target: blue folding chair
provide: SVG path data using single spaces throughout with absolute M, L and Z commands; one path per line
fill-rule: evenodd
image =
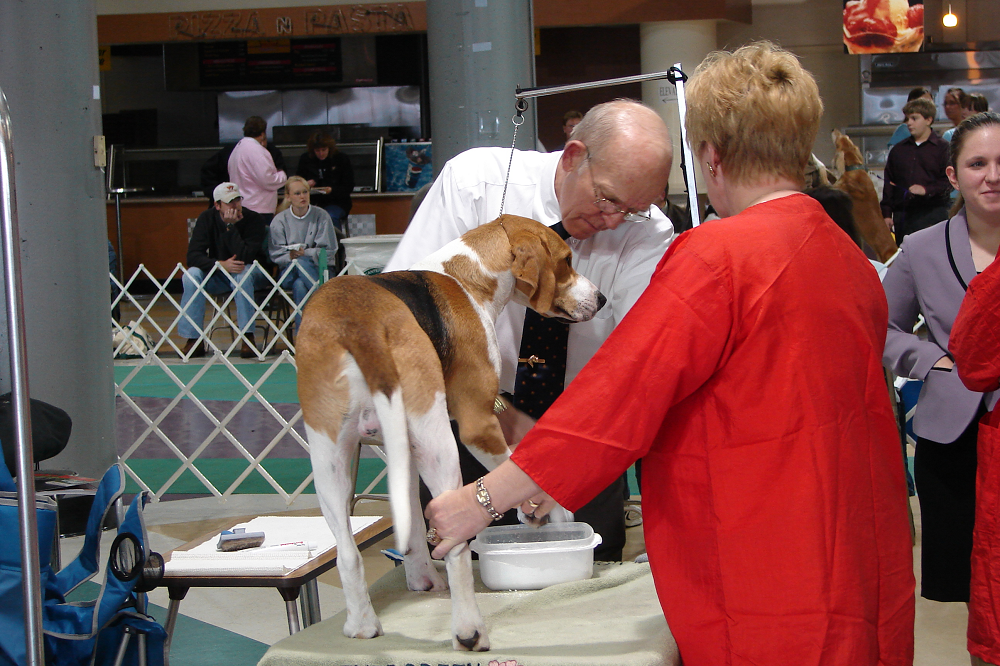
M 150 499 L 146 493 L 135 496 L 118 529 L 100 591 L 95 600 L 66 602 L 66 595 L 97 575 L 102 527 L 124 490 L 125 480 L 122 468 L 116 463 L 104 476 L 96 492 L 88 519 L 84 543 L 78 556 L 57 573 L 51 569 L 52 544 L 57 537 L 55 503 L 48 499 L 38 500 L 39 548 L 44 595 L 42 612 L 46 663 L 55 666 L 112 666 L 145 664 L 159 666 L 165 663 L 164 645 L 167 633 L 145 610 L 145 592 L 156 586 L 163 572 L 163 559 L 159 554 L 150 552 L 141 510 Z M 19 540 L 15 538 L 0 545 L 0 666 L 25 664 L 24 618 L 20 582 L 22 576 Z M 8 534 L 18 534 L 14 485 L 5 465 L 0 465 L 0 527 Z M 4 508 L 10 500 L 13 493 L 13 512 Z

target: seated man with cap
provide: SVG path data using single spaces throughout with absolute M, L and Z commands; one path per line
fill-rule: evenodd
M 267 230 L 261 215 L 242 207 L 242 196 L 238 187 L 233 182 L 223 182 L 216 187 L 213 194 L 214 207 L 206 210 L 198 217 L 190 238 L 187 255 L 188 268 L 182 279 L 183 287 L 181 320 L 178 325 L 178 333 L 187 340 L 182 352 L 184 356 L 200 357 L 205 355 L 204 343 L 196 344 L 202 334 L 201 330 L 205 313 L 205 295 L 198 287 L 210 294 L 222 294 L 232 292 L 234 280 L 237 286 L 236 304 L 238 324 L 241 332 L 250 331 L 245 333 L 240 355 L 244 358 L 254 357 L 252 324 L 255 317 L 254 288 L 263 276 L 252 263 L 262 256 Z

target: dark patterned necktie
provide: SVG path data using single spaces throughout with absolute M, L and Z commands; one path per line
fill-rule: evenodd
M 532 310 L 526 309 L 515 382 L 513 405 L 537 420 L 542 415 L 563 391 L 566 371 L 569 325 L 556 319 L 543 317 Z M 564 239 L 569 237 L 561 222 L 550 227 Z

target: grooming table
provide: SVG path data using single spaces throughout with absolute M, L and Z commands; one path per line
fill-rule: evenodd
M 276 528 L 294 526 L 301 539 L 318 542 L 319 548 L 306 554 L 289 553 L 284 561 L 276 561 L 274 555 L 264 563 L 246 556 L 242 561 L 238 560 L 240 551 L 219 554 L 220 559 L 231 555 L 227 562 L 208 563 L 202 568 L 187 558 L 176 555 L 180 551 L 190 552 L 210 542 L 214 544 L 221 530 L 215 530 L 169 552 L 164 557 L 166 563 L 163 583 L 168 589 L 170 598 L 167 621 L 165 625 L 169 643 L 181 602 L 191 587 L 275 587 L 285 602 L 290 634 L 294 634 L 300 630 L 299 612 L 295 602 L 301 594 L 302 624 L 307 627 L 321 620 L 316 578 L 336 565 L 337 548 L 323 517 L 281 517 L 267 516 L 245 524 L 253 531 L 257 521 L 267 520 L 265 534 L 281 534 Z M 390 534 L 392 530 L 391 517 L 380 516 L 353 530 L 358 549 L 363 549 Z M 365 518 L 354 516 L 351 521 Z M 239 525 L 235 522 L 226 529 Z M 302 533 L 303 528 L 311 531 Z
M 520 666 L 564 666 L 572 664 L 591 666 L 678 666 L 681 661 L 657 600 L 648 564 L 595 564 L 595 576 L 589 580 L 555 585 L 539 591 L 494 592 L 483 586 L 475 569 L 477 600 L 489 632 L 491 650 L 485 653 L 453 651 L 450 628 L 451 608 L 449 592 L 408 592 L 403 567 L 398 567 L 378 580 L 370 589 L 373 605 L 381 620 L 385 635 L 368 640 L 346 638 L 342 632 L 347 610 L 272 645 L 257 666 L 382 666 L 414 664 L 487 666 L 492 661 L 516 660 Z

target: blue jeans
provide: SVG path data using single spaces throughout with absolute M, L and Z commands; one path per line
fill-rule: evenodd
M 347 215 L 343 208 L 334 204 L 323 207 L 326 211 L 331 216 L 333 224 L 340 230 L 344 230 L 344 220 L 346 219 Z
M 280 286 L 285 289 L 291 288 L 294 302 L 301 306 L 309 290 L 318 283 L 319 277 L 318 268 L 315 261 L 307 257 L 303 257 L 294 260 L 280 269 L 282 276 Z M 296 316 L 296 331 L 301 321 L 301 311 Z
M 225 294 L 232 291 L 232 285 L 223 268 L 218 267 L 206 282 L 204 270 L 191 266 L 182 277 L 183 293 L 181 304 L 182 317 L 177 329 L 180 336 L 189 339 L 198 339 L 201 335 L 201 330 L 204 320 L 206 303 L 204 294 L 196 289 L 198 284 L 203 284 L 204 291 L 210 294 Z M 236 299 L 237 319 L 242 333 L 252 326 L 256 313 L 254 297 L 254 289 L 263 277 L 256 266 L 249 266 L 241 273 L 232 275 L 238 283 Z

